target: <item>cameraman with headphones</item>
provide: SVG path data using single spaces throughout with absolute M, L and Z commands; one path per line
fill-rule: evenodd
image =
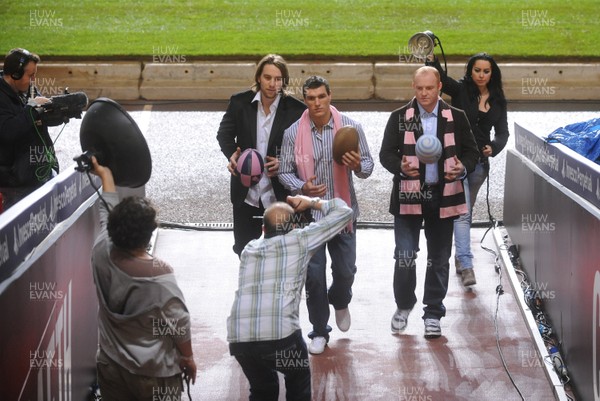
M 59 168 L 53 144 L 48 132 L 47 125 L 42 122 L 36 109 L 50 100 L 37 94 L 34 86 L 34 82 L 40 57 L 22 48 L 15 48 L 8 53 L 4 60 L 3 69 L 0 73 L 0 192 L 3 196 L 5 209 L 9 207 L 46 182 L 59 172 Z

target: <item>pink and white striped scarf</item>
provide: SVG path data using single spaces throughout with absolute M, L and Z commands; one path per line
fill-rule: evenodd
M 300 118 L 297 134 L 295 142 L 294 153 L 296 165 L 299 177 L 303 180 L 306 181 L 315 174 L 313 138 L 311 130 L 311 124 L 308 110 L 305 110 Z M 348 168 L 345 166 L 332 161 L 333 165 L 334 197 L 343 199 L 350 208 L 351 202 L 349 182 Z M 342 126 L 341 115 L 335 107 L 330 106 L 330 110 L 333 118 L 334 126 L 334 137 L 337 132 Z M 348 225 L 347 230 L 352 233 L 352 221 Z
M 464 194 L 463 183 L 459 180 L 443 183 L 443 190 L 440 211 L 440 218 L 446 218 L 456 216 L 467 213 L 468 210 Z M 422 214 L 422 209 L 419 194 L 421 190 L 422 183 L 419 177 L 415 178 L 407 177 L 400 180 L 400 193 L 405 195 L 400 196 L 400 214 Z M 454 127 L 453 120 L 452 111 L 445 102 L 439 101 L 439 108 L 441 116 L 447 120 L 446 127 L 443 137 L 443 164 L 444 172 L 450 171 L 456 164 L 454 157 L 456 155 Z M 416 141 L 415 131 L 406 130 L 404 134 L 403 153 L 413 165 L 418 165 L 419 161 L 415 153 Z M 413 127 L 417 126 L 415 119 L 415 112 L 416 100 L 413 100 L 410 107 L 406 108 L 404 119 L 406 127 Z M 461 201 L 456 201 L 456 194 Z

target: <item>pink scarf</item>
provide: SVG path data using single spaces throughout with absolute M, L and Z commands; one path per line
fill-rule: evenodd
M 464 193 L 462 181 L 456 179 L 456 181 L 444 183 L 440 211 L 440 218 L 446 218 L 465 214 L 468 210 Z M 452 111 L 445 102 L 439 101 L 439 109 L 441 116 L 447 120 L 446 129 L 443 136 L 443 166 L 444 172 L 450 171 L 456 163 L 453 157 L 457 153 L 453 150 L 455 147 L 455 136 L 453 130 L 453 120 Z M 420 178 L 410 178 L 403 178 L 400 182 L 400 192 L 404 194 L 405 201 L 400 203 L 400 214 L 421 214 L 422 212 L 420 201 L 418 196 L 410 196 L 420 194 L 422 182 Z M 414 165 L 419 165 L 419 161 L 416 155 L 415 150 L 416 140 L 414 131 L 404 131 L 404 153 L 409 161 Z M 413 100 L 405 112 L 404 121 L 408 122 L 413 121 L 415 116 L 416 100 Z M 459 195 L 458 199 L 455 195 Z
M 300 118 L 295 144 L 294 152 L 295 160 L 299 177 L 304 181 L 315 175 L 313 140 L 312 136 L 310 119 L 308 110 L 305 110 Z M 332 161 L 333 165 L 334 197 L 343 199 L 350 208 L 351 206 L 350 190 L 349 183 L 348 168 L 345 166 Z M 338 130 L 342 126 L 341 119 L 341 115 L 335 107 L 330 106 L 330 110 L 334 121 L 334 137 Z M 347 227 L 348 232 L 352 232 L 352 220 Z

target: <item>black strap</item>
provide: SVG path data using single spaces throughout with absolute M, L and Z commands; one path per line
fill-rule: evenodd
M 192 401 L 192 398 L 190 392 L 190 377 L 186 375 L 184 375 L 184 379 L 187 386 L 187 394 L 190 401 Z

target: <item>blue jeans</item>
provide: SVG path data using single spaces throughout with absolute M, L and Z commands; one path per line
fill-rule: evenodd
M 455 248 L 455 257 L 458 261 L 463 269 L 473 268 L 473 255 L 471 251 L 470 236 L 470 232 L 472 220 L 472 211 L 479 191 L 488 176 L 489 165 L 487 162 L 477 164 L 473 172 L 469 173 L 464 181 L 465 196 L 467 200 L 468 210 L 467 214 L 459 216 L 454 222 Z
M 250 386 L 249 401 L 277 401 L 279 396 L 279 380 L 277 372 L 283 373 L 285 380 L 287 401 L 311 401 L 311 377 L 307 347 L 300 330 L 298 330 L 286 338 L 279 340 L 242 343 L 230 343 L 230 352 L 236 358 L 249 382 Z
M 427 241 L 427 268 L 424 286 L 423 304 L 425 305 L 423 319 L 432 318 L 439 319 L 445 315 L 446 310 L 443 301 L 447 293 L 449 273 L 449 259 L 451 255 L 453 227 L 453 218 L 440 219 L 439 214 L 439 202 L 442 194 L 437 190 L 430 200 L 422 203 L 422 215 L 397 215 L 394 222 L 395 242 L 395 264 L 393 284 L 395 301 L 398 309 L 412 309 L 417 301 L 415 293 L 416 283 L 416 260 L 419 249 L 419 239 L 421 226 L 424 220 L 424 228 Z
M 329 304 L 333 305 L 334 309 L 338 310 L 347 308 L 352 298 L 352 287 L 357 269 L 355 264 L 356 260 L 356 223 L 352 233 L 342 232 L 320 247 L 310 260 L 307 270 L 306 289 L 309 319 L 313 326 L 313 330 L 307 337 L 312 338 L 319 336 L 328 339 L 331 328 L 327 325 L 330 315 Z M 326 272 L 327 259 L 325 250 L 327 246 L 331 259 L 332 283 L 327 291 Z

